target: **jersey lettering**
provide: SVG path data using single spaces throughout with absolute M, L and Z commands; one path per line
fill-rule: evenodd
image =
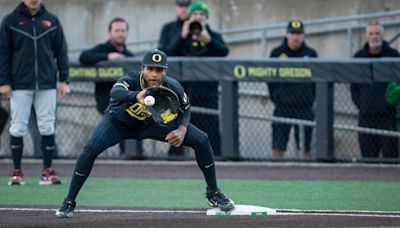
M 149 114 L 147 110 L 143 105 L 139 103 L 135 103 L 128 108 L 126 110 L 127 113 L 134 118 L 141 121 L 145 120 L 148 116 L 149 118 Z

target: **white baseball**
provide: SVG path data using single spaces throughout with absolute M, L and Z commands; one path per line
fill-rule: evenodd
M 155 103 L 155 98 L 153 96 L 149 95 L 150 96 L 146 96 L 144 99 L 144 104 L 147 106 L 153 106 Z

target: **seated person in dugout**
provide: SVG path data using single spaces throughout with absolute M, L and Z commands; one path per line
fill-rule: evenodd
M 194 149 L 197 163 L 204 176 L 207 185 L 206 190 L 206 197 L 210 206 L 219 208 L 224 211 L 229 211 L 234 209 L 234 203 L 221 192 L 217 184 L 214 158 L 208 135 L 189 122 L 190 116 L 190 106 L 189 101 L 179 82 L 165 74 L 168 67 L 166 53 L 156 49 L 145 54 L 142 64 L 142 70 L 139 72 L 132 72 L 121 78 L 115 83 L 111 92 L 111 101 L 102 120 L 95 129 L 79 157 L 76 163 L 68 194 L 57 211 L 56 216 L 62 218 L 68 218 L 72 216 L 76 205 L 75 200 L 82 186 L 89 175 L 95 160 L 99 154 L 109 147 L 127 138 L 140 139 L 148 138 L 167 142 L 176 148 L 182 145 L 188 146 Z M 172 118 L 166 117 L 170 122 L 163 125 L 159 125 L 151 118 L 144 104 L 144 98 L 147 88 L 154 86 L 164 86 L 174 91 L 178 96 L 181 108 L 180 112 Z M 141 113 L 129 111 L 133 107 L 140 107 Z

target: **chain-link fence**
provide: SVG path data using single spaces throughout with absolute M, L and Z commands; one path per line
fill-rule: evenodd
M 276 94 L 272 94 L 271 86 L 264 82 L 239 82 L 239 143 L 240 159 L 253 160 L 267 160 L 276 158 L 275 150 L 285 151 L 282 159 L 294 160 L 307 158 L 303 151 L 310 151 L 312 159 L 315 158 L 316 148 L 315 138 L 316 134 L 314 117 L 315 105 L 306 110 L 301 105 L 289 104 L 281 112 L 277 111 L 277 104 L 283 100 L 300 103 L 306 99 L 309 103 L 310 96 L 306 90 L 314 87 L 296 87 L 296 83 L 287 84 L 283 83 L 279 86 L 287 86 L 288 91 L 278 87 L 282 93 L 277 101 Z M 379 128 L 391 130 L 396 130 L 396 110 L 393 106 L 394 119 L 389 119 L 389 115 L 384 115 L 380 112 L 375 116 L 369 116 L 360 122 L 363 128 L 358 127 L 359 119 L 359 110 L 353 101 L 349 84 L 340 83 L 334 85 L 334 157 L 339 160 L 357 160 L 363 158 L 362 151 L 360 145 L 366 148 L 375 146 L 381 142 L 382 151 L 388 150 L 391 157 L 398 156 L 398 137 L 383 136 L 391 133 L 377 131 L 370 128 Z M 89 138 L 91 132 L 102 117 L 95 108 L 94 87 L 94 82 L 72 82 L 71 86 L 72 94 L 58 102 L 56 130 L 57 154 L 60 157 L 76 158 Z M 206 93 L 210 85 L 198 86 L 195 91 L 192 86 L 199 85 L 192 81 L 189 86 L 183 83 L 194 102 L 192 109 L 192 118 L 198 118 L 196 124 L 204 130 L 213 131 L 213 134 L 224 134 L 219 120 L 224 117 L 219 115 L 220 102 L 213 97 L 217 94 Z M 110 148 L 101 155 L 102 158 L 128 158 L 165 159 L 171 156 L 170 148 L 167 143 L 150 140 L 143 140 L 140 145 L 130 142 L 125 144 L 125 154 L 121 154 L 120 146 L 116 145 Z M 40 139 L 34 125 L 30 123 L 30 129 L 24 140 L 24 157 L 40 157 L 40 149 L 34 142 Z M 10 157 L 8 124 L 1 138 L 0 157 Z M 364 102 L 376 109 L 384 107 L 376 100 L 367 100 L 378 96 L 369 95 Z M 375 136 L 363 141 L 359 138 L 358 131 L 383 134 L 384 135 L 376 137 L 373 133 L 366 136 Z M 181 158 L 188 159 L 194 159 L 194 154 L 189 148 L 185 148 Z M 205 96 L 193 97 L 193 93 L 200 89 L 206 89 Z M 3 99 L 2 106 L 9 110 L 9 102 Z M 378 153 L 377 158 L 388 157 L 383 153 Z M 376 125 L 364 125 L 365 121 L 369 122 Z M 217 146 L 221 146 L 221 140 L 217 140 Z M 294 90 L 300 89 L 300 93 Z M 289 98 L 295 95 L 295 99 Z
M 384 99 L 384 90 L 370 92 L 364 102 L 372 109 L 382 110 L 375 115 L 363 116 L 353 101 L 349 84 L 339 83 L 334 85 L 334 155 L 337 160 L 353 161 L 363 159 L 367 161 L 376 158 L 386 161 L 397 161 L 399 152 L 398 143 L 399 132 L 392 132 L 397 130 L 398 114 L 396 117 L 396 107 L 387 105 Z M 307 115 L 302 118 L 300 114 L 308 112 L 295 106 L 289 106 L 287 113 L 277 113 L 275 103 L 271 100 L 273 96 L 265 83 L 240 83 L 240 101 L 239 105 L 240 119 L 240 156 L 245 159 L 270 159 L 275 157 L 273 151 L 276 147 L 274 132 L 277 122 L 291 127 L 288 139 L 284 136 L 281 142 L 287 142 L 283 159 L 306 159 L 303 152 L 308 149 L 307 140 L 310 140 L 311 157 L 315 159 L 315 133 L 315 122 L 302 120 L 314 120 Z M 307 94 L 301 95 L 295 91 L 291 93 L 287 93 L 286 96 L 298 95 L 298 103 L 303 99 L 308 99 Z M 307 137 L 307 126 L 314 126 L 312 131 L 311 138 Z M 298 112 L 300 118 L 293 118 Z M 303 130 L 296 132 L 296 126 Z M 375 85 L 370 83 L 367 87 L 372 87 Z M 363 134 L 367 139 L 362 140 Z M 361 132 L 361 138 L 358 137 Z

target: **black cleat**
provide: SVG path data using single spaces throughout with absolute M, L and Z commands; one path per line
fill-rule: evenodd
M 58 218 L 69 218 L 73 216 L 73 212 L 75 208 L 76 204 L 76 202 L 72 201 L 67 201 L 65 198 L 62 204 L 58 209 L 55 214 Z
M 218 207 L 220 210 L 225 211 L 230 211 L 234 209 L 235 208 L 234 203 L 234 202 L 221 193 L 219 189 L 217 191 L 211 192 L 207 190 L 206 197 L 208 199 L 208 203 L 210 207 Z

